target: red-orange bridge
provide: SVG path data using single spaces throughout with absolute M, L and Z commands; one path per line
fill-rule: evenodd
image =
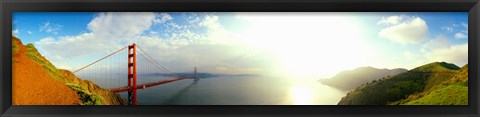
M 177 74 L 170 71 L 154 59 L 154 57 L 150 56 L 146 51 L 158 53 L 158 51 L 152 50 L 143 50 L 134 43 L 111 53 L 106 56 L 95 61 L 75 71 L 74 72 L 77 77 L 94 82 L 101 87 L 109 90 L 115 93 L 127 92 L 127 98 L 130 105 L 137 105 L 137 90 L 151 87 L 186 79 L 192 79 L 197 82 L 200 79 L 197 75 L 197 69 L 195 66 L 192 74 L 189 73 Z

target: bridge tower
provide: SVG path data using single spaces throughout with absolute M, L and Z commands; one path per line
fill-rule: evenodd
M 197 67 L 194 67 L 194 75 L 193 73 L 194 77 L 194 81 L 198 81 L 199 79 L 199 77 L 197 73 Z
M 136 64 L 136 45 L 135 43 L 133 44 L 128 46 L 128 87 L 133 87 L 132 89 L 128 91 L 128 99 L 129 105 L 137 105 L 137 81 Z

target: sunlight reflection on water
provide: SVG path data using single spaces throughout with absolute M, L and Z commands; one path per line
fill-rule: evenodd
M 196 83 L 191 80 L 183 80 L 138 91 L 138 101 L 140 105 L 336 105 L 337 103 L 346 93 L 322 84 L 318 82 L 302 82 L 298 81 L 294 82 L 272 78 L 256 77 L 249 76 L 247 77 L 243 76 L 241 77 L 222 77 L 203 79 Z M 121 93 L 122 96 L 126 97 L 126 93 Z

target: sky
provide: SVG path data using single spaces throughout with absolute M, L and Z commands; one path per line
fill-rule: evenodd
M 192 67 L 198 67 L 200 72 L 231 74 L 257 74 L 282 77 L 312 79 L 329 78 L 341 71 L 367 66 L 390 69 L 399 68 L 411 69 L 424 64 L 439 61 L 453 63 L 460 67 L 468 63 L 468 12 L 372 12 L 368 13 L 354 12 L 267 12 L 119 12 L 15 12 L 13 16 L 13 27 L 12 34 L 21 39 L 24 44 L 33 43 L 41 53 L 58 68 L 70 70 L 75 70 L 88 64 L 131 43 L 135 43 L 155 58 L 157 62 L 174 72 L 181 72 L 192 71 Z

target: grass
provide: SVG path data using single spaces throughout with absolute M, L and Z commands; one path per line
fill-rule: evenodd
M 78 92 L 77 93 L 80 97 L 82 101 L 82 104 L 80 105 L 104 105 L 105 103 L 104 99 L 99 95 L 98 94 L 94 94 L 90 92 L 82 87 L 75 84 L 66 83 L 68 84 L 65 84 L 74 90 Z
M 26 45 L 27 50 L 28 50 L 26 54 L 28 57 L 32 59 L 38 64 L 47 70 L 49 75 L 55 80 L 60 80 L 58 81 L 66 82 L 60 77 L 62 76 L 58 69 L 52 64 L 42 56 L 39 54 L 37 50 L 33 44 L 30 43 Z
M 13 37 L 12 40 L 12 54 L 17 52 L 19 49 L 18 45 L 16 43 L 15 45 L 16 41 L 19 41 L 19 39 L 15 37 Z
M 372 81 L 358 87 L 354 91 L 347 93 L 347 96 L 343 97 L 338 104 L 341 105 L 385 105 L 412 104 L 416 103 L 423 104 L 448 104 L 446 103 L 439 103 L 443 101 L 446 102 L 450 101 L 443 98 L 435 98 L 435 96 L 440 96 L 459 95 L 468 94 L 464 88 L 452 86 L 447 87 L 444 82 L 454 79 L 460 73 L 469 73 L 458 69 L 460 68 L 455 65 L 443 62 L 436 62 L 428 64 L 416 68 L 405 73 L 400 74 L 379 80 L 380 81 Z M 451 100 L 458 103 L 453 103 L 456 104 L 465 103 L 458 100 Z M 432 93 L 427 94 L 424 92 L 429 92 L 432 91 Z M 455 94 L 444 94 L 450 92 Z M 445 85 L 445 87 L 440 87 L 440 85 Z M 412 100 L 417 100 L 416 102 L 412 102 Z M 458 83 L 461 84 L 469 84 L 467 83 Z M 460 79 L 456 81 L 464 81 Z M 435 92 L 431 90 L 436 89 Z M 408 99 L 410 100 L 403 100 Z M 406 103 L 411 102 L 413 103 Z
M 12 39 L 12 55 L 13 55 L 18 52 L 19 48 L 17 44 L 15 43 L 18 41 L 20 41 L 18 38 L 14 37 Z M 12 63 L 16 62 L 16 60 L 13 56 L 12 59 Z
M 419 94 L 412 95 L 406 99 L 397 102 L 397 104 L 408 105 L 468 105 L 468 65 L 466 65 L 460 69 L 457 74 L 448 80 L 445 81 L 422 93 L 417 93 Z
M 405 105 L 468 105 L 468 87 L 460 85 L 446 85 L 448 86 L 443 86 L 440 88 L 436 89 L 432 91 L 426 95 L 417 99 L 410 101 L 405 103 Z
M 359 87 L 351 93 L 347 94 L 345 98 L 341 100 L 339 104 L 358 105 L 384 105 L 391 102 L 404 98 L 410 94 L 421 91 L 423 89 L 424 83 L 423 83 L 426 78 L 422 78 L 425 77 L 421 74 L 411 73 L 407 73 L 399 74 L 383 80 L 375 82 L 373 81 Z
M 100 87 L 94 83 L 90 81 L 77 78 L 73 73 L 67 70 L 60 70 L 60 71 L 64 77 L 64 80 L 68 83 L 66 84 L 75 85 L 82 88 L 83 90 L 87 91 L 92 94 L 96 94 L 97 95 L 103 97 L 103 104 L 108 105 L 127 105 L 127 101 L 124 98 L 117 94 L 111 92 Z
M 436 62 L 432 63 L 415 68 L 410 71 L 425 72 L 456 72 L 454 71 L 460 69 L 459 67 L 453 64 L 448 63 L 444 62 Z

